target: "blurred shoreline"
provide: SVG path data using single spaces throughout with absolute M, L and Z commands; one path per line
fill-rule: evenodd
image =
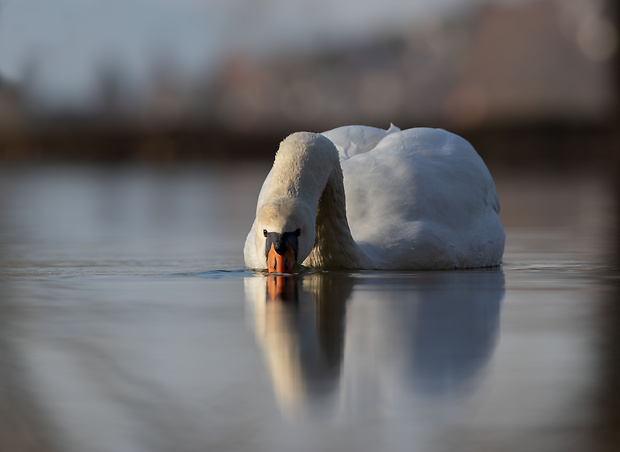
M 129 81 L 122 59 L 106 60 L 98 72 L 92 92 L 75 105 L 49 105 L 37 97 L 37 80 L 41 80 L 44 62 L 33 59 L 25 69 L 21 81 L 10 81 L 0 75 L 0 162 L 91 161 L 95 162 L 134 161 L 168 162 L 273 158 L 280 141 L 291 132 L 302 130 L 320 132 L 351 123 L 388 128 L 391 122 L 402 129 L 414 127 L 439 127 L 456 133 L 468 139 L 486 161 L 502 165 L 542 165 L 556 168 L 584 166 L 617 167 L 620 144 L 619 84 L 620 65 L 617 11 L 609 2 L 539 0 L 512 4 L 472 3 L 467 14 L 449 15 L 398 30 L 386 29 L 362 39 L 300 49 L 279 48 L 261 56 L 243 47 L 230 49 L 218 64 L 189 78 L 179 70 L 173 54 L 163 52 L 155 60 L 149 77 L 138 88 Z
M 209 124 L 166 125 L 157 127 L 136 125 L 129 122 L 107 123 L 103 121 L 93 121 L 81 124 L 64 123 L 16 128 L 0 132 L 0 162 L 15 163 L 61 161 L 120 162 L 138 161 L 157 162 L 261 160 L 273 158 L 281 140 L 289 134 L 300 129 L 293 126 L 263 130 L 240 131 Z M 558 169 L 582 165 L 609 167 L 610 163 L 617 163 L 620 146 L 620 135 L 612 123 L 574 124 L 559 122 L 538 122 L 540 123 L 490 126 L 471 130 L 458 130 L 442 124 L 438 125 L 462 136 L 471 143 L 486 162 L 504 165 L 540 165 Z M 426 125 L 420 125 L 396 123 L 401 129 Z M 321 132 L 339 125 L 328 125 L 324 128 L 310 131 Z M 375 126 L 388 128 L 389 124 Z

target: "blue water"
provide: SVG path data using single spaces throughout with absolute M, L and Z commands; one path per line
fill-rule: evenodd
M 0 182 L 0 367 L 0 450 L 115 451 L 295 450 L 408 451 L 496 450 L 517 451 L 583 450 L 600 415 L 597 403 L 606 356 L 601 349 L 600 311 L 613 291 L 609 268 L 611 197 L 604 180 L 587 175 L 565 178 L 534 175 L 524 189 L 520 177 L 505 173 L 497 179 L 508 238 L 504 264 L 500 269 L 447 272 L 308 272 L 279 282 L 243 268 L 242 247 L 266 165 L 244 165 L 235 167 L 23 167 L 4 170 Z

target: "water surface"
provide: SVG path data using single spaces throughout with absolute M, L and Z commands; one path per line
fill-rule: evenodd
M 496 176 L 508 238 L 504 264 L 500 269 L 439 272 L 308 272 L 285 281 L 284 296 L 276 294 L 269 277 L 243 269 L 242 245 L 253 218 L 256 197 L 268 165 L 243 165 L 235 167 L 119 167 L 55 166 L 10 168 L 0 173 L 0 407 L 0 444 L 2 450 L 80 451 L 331 450 L 449 451 L 453 450 L 578 451 L 597 443 L 606 361 L 601 323 L 606 303 L 615 296 L 608 266 L 613 202 L 607 183 L 596 174 L 561 176 L 538 173 Z

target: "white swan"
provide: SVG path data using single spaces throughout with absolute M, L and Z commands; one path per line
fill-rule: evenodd
M 465 139 L 444 130 L 424 128 L 401 130 L 393 125 L 387 130 L 363 126 L 345 126 L 320 134 L 299 131 L 289 136 L 281 143 L 272 168 L 265 180 L 258 198 L 256 217 L 244 246 L 245 265 L 253 268 L 291 274 L 299 264 L 311 267 L 357 269 L 445 269 L 496 266 L 501 263 L 504 248 L 505 234 L 498 215 L 500 207 L 493 179 L 481 158 Z

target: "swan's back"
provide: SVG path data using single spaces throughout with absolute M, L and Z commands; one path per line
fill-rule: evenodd
M 401 131 L 394 127 L 387 131 L 359 126 L 348 126 L 325 133 L 339 149 L 347 199 L 347 215 L 354 239 L 379 267 L 387 269 L 406 268 L 463 268 L 500 265 L 505 237 L 499 217 L 499 201 L 492 178 L 484 163 L 470 144 L 460 136 L 438 129 L 418 128 Z

